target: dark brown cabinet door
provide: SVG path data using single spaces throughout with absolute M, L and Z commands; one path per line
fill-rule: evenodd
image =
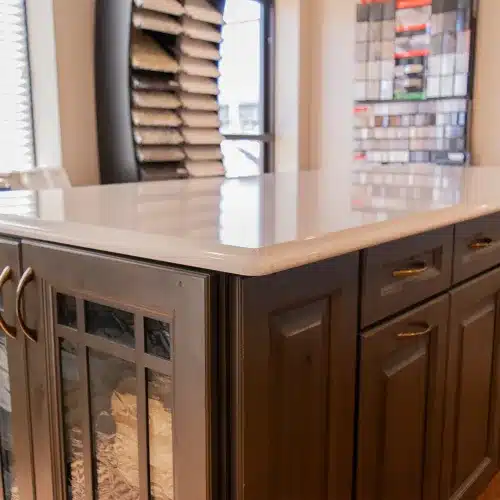
M 500 401 L 499 397 L 500 367 L 499 345 L 500 339 L 500 268 L 470 282 L 451 292 L 450 337 L 447 374 L 446 415 L 444 438 L 444 451 L 442 481 L 442 499 L 463 499 L 476 498 L 486 487 L 498 468 L 500 428 Z
M 15 311 L 15 292 L 20 270 L 20 242 L 8 239 L 0 238 L 0 289 L 1 299 L 0 314 L 1 318 L 0 339 L 0 500 L 34 500 L 32 455 L 28 395 L 27 362 L 25 338 L 16 326 Z
M 447 328 L 449 297 L 444 296 L 363 334 L 361 340 L 359 418 L 358 423 L 358 451 L 357 500 L 437 500 L 439 496 L 439 479 L 446 356 Z
M 336 259 L 268 276 L 237 280 L 233 296 L 235 307 L 233 349 L 233 441 L 235 449 L 233 498 L 239 500 L 348 500 L 351 496 L 356 356 L 356 322 L 359 255 L 353 254 Z
M 30 377 L 49 381 L 48 391 L 35 385 L 31 391 L 31 405 L 38 413 L 33 426 L 37 490 L 43 499 L 59 498 L 69 500 L 168 500 L 209 500 L 211 488 L 209 379 L 210 375 L 210 317 L 208 303 L 210 299 L 211 281 L 210 275 L 179 270 L 50 245 L 22 242 L 24 276 L 30 276 L 20 294 L 24 297 L 26 330 L 29 338 Z

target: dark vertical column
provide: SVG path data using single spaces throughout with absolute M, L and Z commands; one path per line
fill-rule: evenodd
M 129 55 L 132 0 L 97 0 L 95 10 L 95 85 L 99 156 L 102 183 L 127 182 L 139 180 L 133 141 L 130 110 L 130 94 Z

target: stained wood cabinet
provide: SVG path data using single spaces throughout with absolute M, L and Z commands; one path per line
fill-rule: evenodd
M 56 245 L 0 237 L 0 500 L 112 500 L 116 499 L 155 500 L 441 500 L 476 499 L 500 467 L 500 266 L 455 288 L 444 257 L 451 256 L 449 228 L 422 243 L 422 272 L 416 278 L 414 265 L 395 273 L 409 258 L 392 255 L 371 260 L 355 253 L 267 276 L 248 278 L 160 265 Z M 419 288 L 418 293 L 399 298 L 398 312 L 385 300 L 386 281 L 368 279 L 383 271 L 367 269 L 382 265 L 391 294 Z M 372 299 L 370 325 L 363 320 L 363 305 Z M 481 262 L 477 253 L 474 269 L 491 268 L 491 260 Z M 402 289 L 392 287 L 401 277 L 408 281 Z M 438 284 L 425 291 L 423 283 L 428 279 Z
M 361 338 L 358 437 L 357 499 L 362 500 L 429 500 L 438 498 L 441 442 L 447 339 L 448 297 L 444 296 L 363 334 Z
M 500 428 L 500 269 L 497 269 L 467 283 L 451 292 L 450 334 L 446 390 L 446 417 L 444 429 L 444 448 L 442 472 L 442 499 L 464 499 L 475 498 L 483 491 L 498 469 Z
M 316 500 L 349 499 L 351 495 L 353 444 L 356 352 L 356 322 L 358 279 L 358 255 L 354 254 L 265 277 L 241 279 L 236 283 L 233 328 L 236 333 L 233 348 L 233 397 L 234 489 L 231 498 L 242 500 Z

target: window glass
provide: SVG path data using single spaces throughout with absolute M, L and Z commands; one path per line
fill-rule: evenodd
M 221 58 L 220 68 L 221 76 L 219 80 L 220 92 L 219 98 L 221 107 L 222 134 L 263 134 L 262 103 L 262 81 L 261 77 L 263 64 L 262 37 L 261 38 L 262 22 L 261 4 L 254 0 L 227 0 L 224 13 L 223 41 L 221 45 Z
M 219 116 L 220 116 L 221 124 L 221 130 L 227 130 L 229 127 L 229 106 L 227 105 L 220 105 Z
M 29 169 L 34 166 L 34 155 L 32 125 L 32 114 L 26 21 L 25 5 L 24 0 L 0 0 L 0 59 L 2 70 L 0 81 L 0 148 L 2 152 L 2 161 L 0 165 L 0 173 Z
M 236 140 L 226 139 L 222 144 L 222 150 L 226 167 L 226 175 L 229 177 L 236 177 L 258 175 L 262 170 L 262 153 L 263 145 L 261 141 L 247 140 Z
M 259 114 L 259 109 L 257 103 L 251 103 L 247 104 L 239 104 L 239 122 L 243 132 L 246 133 L 258 134 L 259 132 L 260 119 Z

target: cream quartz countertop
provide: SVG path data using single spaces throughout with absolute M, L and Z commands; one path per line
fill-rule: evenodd
M 100 186 L 30 192 L 0 192 L 0 234 L 10 235 L 205 269 L 250 276 L 263 275 L 303 265 L 473 218 L 500 210 L 500 167 L 444 167 L 411 165 L 401 166 L 353 166 L 343 175 L 327 170 L 275 174 L 237 179 L 206 179 Z

